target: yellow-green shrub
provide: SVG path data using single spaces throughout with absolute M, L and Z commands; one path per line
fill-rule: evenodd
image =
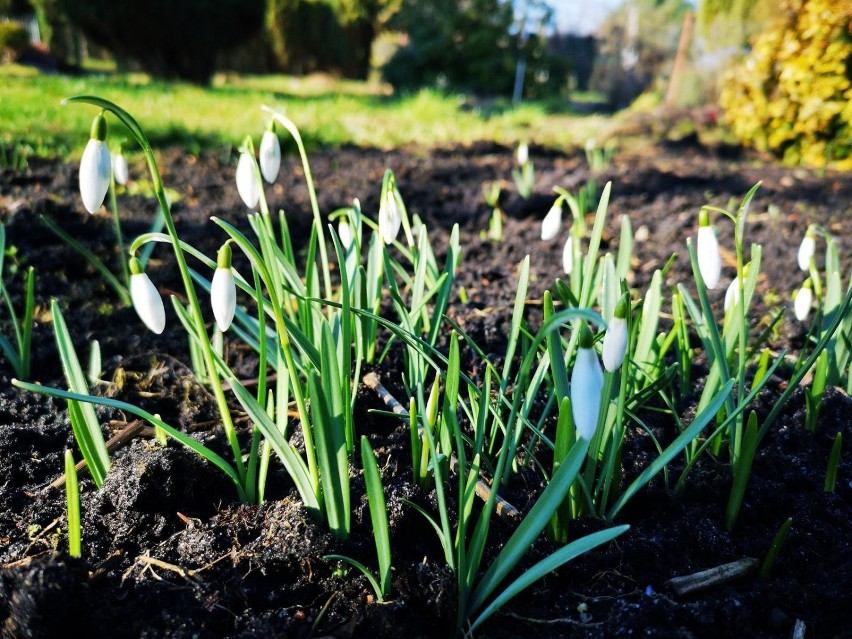
M 30 42 L 29 32 L 24 28 L 12 22 L 0 21 L 0 63 L 11 62 L 25 50 Z
M 829 164 L 842 168 L 852 168 L 852 6 L 848 0 L 781 0 L 777 18 L 754 39 L 752 51 L 726 73 L 720 98 L 728 122 L 739 139 L 748 146 L 770 151 L 791 163 L 803 163 L 819 166 Z

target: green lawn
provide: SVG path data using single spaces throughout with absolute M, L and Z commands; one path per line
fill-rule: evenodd
M 156 147 L 179 145 L 191 152 L 238 144 L 247 133 L 258 139 L 266 121 L 260 107 L 265 104 L 286 113 L 299 126 L 308 146 L 351 144 L 387 148 L 406 146 L 433 147 L 489 140 L 511 145 L 523 140 L 559 148 L 580 146 L 601 127 L 602 118 L 572 116 L 564 105 L 526 103 L 515 110 L 507 103 L 472 104 L 461 97 L 449 96 L 426 90 L 412 95 L 394 96 L 382 85 L 338 81 L 325 77 L 254 76 L 218 75 L 211 88 L 205 89 L 186 84 L 155 81 L 141 74 L 107 74 L 73 77 L 40 74 L 12 65 L 0 68 L 0 141 L 7 145 L 27 144 L 31 154 L 66 157 L 79 155 L 86 142 L 94 109 L 81 105 L 61 106 L 61 99 L 76 94 L 96 94 L 113 101 L 133 113 Z M 121 136 L 120 131 L 114 130 L 110 137 Z

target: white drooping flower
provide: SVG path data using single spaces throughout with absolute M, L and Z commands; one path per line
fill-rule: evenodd
M 562 259 L 563 269 L 564 273 L 570 275 L 573 269 L 573 239 L 570 233 L 563 247 Z
M 262 137 L 259 149 L 259 159 L 260 169 L 264 179 L 271 184 L 276 180 L 279 171 L 281 160 L 281 153 L 279 139 L 273 127 L 265 131 Z
M 593 339 L 590 331 L 583 321 L 580 327 L 579 344 L 571 377 L 570 393 L 573 419 L 577 435 L 587 441 L 591 440 L 594 435 L 600 410 L 601 398 L 603 383 L 603 374 L 598 357 L 593 345 Z
M 709 222 L 709 214 L 703 210 L 699 213 L 699 225 L 697 241 L 697 258 L 700 272 L 705 284 L 708 289 L 713 289 L 718 285 L 721 274 L 721 256 L 718 242 L 714 229 Z
M 219 251 L 217 261 L 217 267 L 212 278 L 210 294 L 213 313 L 217 325 L 222 332 L 227 331 L 234 318 L 236 306 L 236 286 L 231 265 L 231 250 L 230 245 L 226 243 Z
M 797 319 L 802 322 L 806 320 L 810 312 L 813 301 L 813 293 L 811 280 L 809 277 L 795 294 L 794 299 L 794 312 Z
M 344 250 L 348 250 L 354 241 L 354 235 L 351 226 L 346 219 L 342 217 L 339 222 L 338 227 L 338 235 Z
M 82 156 L 79 173 L 79 187 L 84 206 L 89 213 L 95 213 L 101 206 L 109 188 L 112 168 L 106 141 L 107 128 L 105 118 L 102 112 L 93 121 L 90 138 Z
M 735 277 L 729 285 L 726 291 L 724 302 L 724 311 L 726 312 L 738 303 L 739 299 L 739 277 Z
M 252 209 L 257 206 L 260 196 L 260 185 L 256 177 L 253 158 L 249 153 L 244 151 L 240 155 L 236 172 L 236 182 L 238 191 L 241 198 L 247 207 Z
M 113 158 L 113 175 L 117 184 L 124 185 L 128 182 L 129 176 L 129 170 L 127 161 L 120 149 Z
M 393 188 L 388 188 L 386 196 L 380 205 L 378 223 L 380 236 L 382 240 L 386 245 L 390 245 L 395 239 L 401 226 L 401 217 L 394 193 Z
M 804 237 L 800 245 L 797 257 L 800 270 L 807 272 L 809 270 L 811 261 L 814 257 L 816 245 L 815 235 L 813 231 L 809 228 Z
M 613 316 L 606 331 L 603 342 L 602 355 L 603 364 L 606 370 L 610 372 L 615 372 L 621 365 L 624 359 L 627 348 L 628 337 L 626 315 L 627 317 L 627 304 L 624 300 L 620 300 L 616 306 Z
M 153 283 L 144 271 L 138 259 L 131 257 L 130 264 L 130 290 L 133 306 L 143 323 L 154 333 L 161 334 L 165 327 L 165 312 L 162 299 Z
M 551 240 L 557 236 L 561 225 L 562 215 L 562 199 L 560 196 L 554 203 L 542 222 L 541 231 L 541 240 L 546 241 Z
M 529 159 L 529 149 L 527 143 L 523 142 L 519 144 L 517 151 L 517 160 L 518 164 L 522 166 L 528 163 Z

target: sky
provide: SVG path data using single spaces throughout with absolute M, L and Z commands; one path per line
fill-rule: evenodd
M 557 28 L 560 33 L 572 32 L 586 34 L 594 32 L 607 16 L 612 11 L 621 4 L 624 0 L 549 0 L 549 4 L 553 7 Z

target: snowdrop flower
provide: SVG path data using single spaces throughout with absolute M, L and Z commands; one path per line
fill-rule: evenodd
M 380 237 L 386 245 L 390 245 L 395 239 L 401 226 L 401 217 L 394 193 L 393 188 L 388 188 L 386 197 L 380 205 L 378 224 Z
M 128 163 L 120 148 L 113 158 L 113 173 L 116 183 L 123 185 L 127 183 L 129 176 Z
M 101 206 L 109 188 L 111 175 L 111 166 L 110 155 L 106 143 L 107 126 L 103 111 L 94 118 L 89 140 L 82 156 L 79 173 L 79 186 L 84 206 L 89 213 L 95 213 Z
M 798 252 L 798 263 L 800 270 L 807 272 L 809 270 L 811 261 L 814 257 L 816 245 L 815 234 L 811 227 L 809 227 L 800 245 Z
M 710 224 L 708 211 L 702 210 L 699 215 L 699 225 L 697 241 L 697 257 L 700 273 L 708 289 L 714 289 L 718 284 L 721 273 L 721 258 L 718 241 L 716 237 L 714 229 Z
M 621 365 L 626 354 L 628 337 L 626 320 L 628 309 L 627 302 L 623 299 L 617 303 L 614 313 L 604 337 L 602 353 L 603 364 L 606 370 L 610 372 L 615 372 Z
M 529 149 L 527 143 L 523 142 L 519 144 L 517 151 L 517 161 L 519 165 L 523 166 L 529 162 Z
M 811 278 L 807 278 L 800 289 L 794 294 L 794 310 L 796 318 L 803 323 L 808 318 L 813 301 L 813 294 Z
M 542 222 L 541 231 L 541 240 L 546 241 L 551 240 L 557 236 L 561 225 L 562 215 L 562 199 L 560 196 L 554 203 Z
M 338 235 L 344 250 L 348 250 L 354 241 L 354 237 L 351 225 L 349 223 L 344 217 L 341 217 L 338 226 Z
M 236 286 L 231 265 L 231 250 L 230 245 L 225 243 L 219 251 L 217 259 L 217 266 L 211 284 L 211 305 L 217 325 L 222 332 L 227 331 L 234 318 L 236 306 Z
M 570 393 L 573 419 L 577 435 L 587 441 L 591 440 L 594 435 L 599 415 L 603 382 L 603 374 L 598 357 L 593 345 L 592 333 L 583 321 L 580 326 L 579 344 L 571 377 Z
M 236 182 L 238 191 L 246 206 L 251 209 L 257 206 L 260 196 L 260 185 L 256 178 L 253 159 L 250 153 L 245 151 L 241 153 L 238 163 L 236 174 Z
M 563 247 L 562 259 L 563 269 L 564 273 L 570 275 L 573 269 L 573 239 L 570 233 Z
M 145 273 L 139 260 L 135 257 L 130 260 L 129 266 L 131 274 L 130 281 L 130 292 L 134 308 L 142 321 L 150 330 L 157 334 L 161 334 L 165 326 L 165 312 L 163 302 L 156 288 Z
M 274 121 L 264 133 L 262 137 L 259 149 L 259 159 L 260 169 L 264 179 L 271 184 L 276 180 L 279 171 L 281 160 L 281 151 L 278 137 L 275 131 Z
M 726 291 L 724 302 L 724 310 L 726 313 L 729 309 L 737 304 L 739 300 L 739 277 L 737 276 L 730 283 Z

